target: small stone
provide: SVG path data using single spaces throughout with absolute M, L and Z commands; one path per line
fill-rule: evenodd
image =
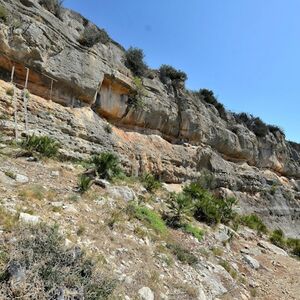
M 259 262 L 255 259 L 248 255 L 244 255 L 244 260 L 254 269 L 258 269 L 260 266 Z
M 20 213 L 19 220 L 24 222 L 26 223 L 37 224 L 39 222 L 40 218 L 39 216 L 36 216 L 25 213 Z
M 139 294 L 141 300 L 154 300 L 154 295 L 152 291 L 149 287 L 144 287 L 142 288 L 138 291 L 138 295 Z
M 94 182 L 94 184 L 98 185 L 103 188 L 106 188 L 112 184 L 108 181 L 103 179 L 96 179 Z
M 63 207 L 64 203 L 63 205 L 63 202 L 51 202 L 51 205 L 54 207 L 58 207 L 56 208 Z
M 52 177 L 58 177 L 60 174 L 60 172 L 58 171 L 52 171 L 51 174 Z
M 33 162 L 35 162 L 39 160 L 35 157 L 31 157 L 33 156 L 26 158 L 26 161 Z
M 27 176 L 19 174 L 16 174 L 15 180 L 19 183 L 27 183 L 29 182 L 29 178 Z
M 6 144 L 0 143 L 0 149 L 3 149 L 7 147 Z

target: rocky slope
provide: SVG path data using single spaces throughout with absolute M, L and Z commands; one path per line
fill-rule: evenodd
M 143 78 L 143 84 L 147 92 L 143 107 L 130 107 L 128 99 L 134 87 L 130 70 L 123 64 L 124 48 L 112 41 L 105 44 L 99 43 L 90 48 L 83 46 L 78 42 L 85 28 L 92 25 L 77 13 L 64 9 L 60 19 L 39 5 L 38 1 L 31 0 L 17 1 L 0 1 L 8 13 L 8 21 L 0 23 L 0 65 L 2 78 L 8 80 L 12 66 L 15 65 L 15 81 L 20 85 L 24 84 L 26 71 L 25 66 L 30 68 L 29 83 L 28 88 L 30 92 L 43 98 L 31 97 L 29 114 L 30 130 L 52 135 L 64 144 L 65 156 L 80 158 L 92 153 L 110 149 L 120 154 L 128 172 L 136 175 L 147 171 L 157 174 L 162 180 L 171 183 L 178 183 L 199 178 L 207 170 L 213 177 L 212 188 L 223 194 L 233 193 L 240 201 L 240 208 L 243 213 L 254 211 L 264 217 L 269 226 L 273 228 L 280 226 L 288 235 L 299 236 L 299 180 L 300 176 L 299 145 L 286 141 L 280 130 L 270 131 L 263 137 L 259 137 L 244 124 L 237 121 L 232 113 L 226 111 L 226 117 L 221 117 L 217 109 L 183 88 L 161 83 L 157 72 L 153 71 L 150 78 Z M 1 100 L 2 114 L 11 116 L 3 125 L 12 134 L 13 125 L 12 118 L 13 108 L 3 89 Z M 55 79 L 51 99 L 59 104 L 42 100 L 49 99 L 51 82 L 48 76 Z M 107 121 L 115 125 L 112 134 L 107 133 Z M 20 119 L 19 125 L 22 132 L 22 114 L 19 114 Z M 19 107 L 21 112 L 21 101 Z
M 149 209 L 159 211 L 163 208 L 168 190 L 175 188 L 171 185 L 165 185 L 165 188 L 153 194 L 149 194 L 137 181 L 117 181 L 111 184 L 107 183 L 105 189 L 95 185 L 83 195 L 76 192 L 78 177 L 84 169 L 81 165 L 48 159 L 34 161 L 25 157 L 15 158 L 21 149 L 13 145 L 0 143 L 0 162 L 0 298 L 4 300 L 18 299 L 49 299 L 40 297 L 41 282 L 34 271 L 38 264 L 29 270 L 24 270 L 17 266 L 20 259 L 11 249 L 15 249 L 18 239 L 27 240 L 28 229 L 24 229 L 29 224 L 45 223 L 49 226 L 57 224 L 64 239 L 65 246 L 75 257 L 79 247 L 96 260 L 102 278 L 110 278 L 114 283 L 112 298 L 100 297 L 91 299 L 150 300 L 156 299 L 205 300 L 277 299 L 294 300 L 299 298 L 300 261 L 291 257 L 283 250 L 269 243 L 266 235 L 258 235 L 255 231 L 241 226 L 236 232 L 223 224 L 213 228 L 199 222 L 193 223 L 202 230 L 204 237 L 200 240 L 180 230 L 166 229 L 160 231 L 149 223 L 132 217 L 129 210 L 131 201 L 138 198 L 140 205 L 145 205 Z M 62 296 L 51 299 L 83 299 L 79 288 L 72 290 L 59 281 L 56 287 Z M 10 257 L 9 266 L 16 266 L 9 269 L 9 279 L 3 280 L 3 265 L 6 255 Z M 41 266 L 48 256 L 44 256 L 40 261 Z M 47 246 L 41 246 L 44 240 L 40 240 L 39 249 Z M 29 242 L 26 247 L 33 247 Z M 184 254 L 178 251 L 183 248 Z M 18 225 L 21 229 L 18 235 Z M 28 250 L 30 258 L 32 253 Z

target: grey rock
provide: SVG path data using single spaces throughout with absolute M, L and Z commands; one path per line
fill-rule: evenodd
M 265 249 L 270 251 L 275 254 L 286 256 L 288 256 L 287 252 L 284 250 L 266 241 L 265 241 L 262 240 L 258 242 L 258 246 L 259 246 Z
M 20 213 L 19 220 L 25 223 L 28 223 L 35 224 L 39 223 L 40 219 L 40 218 L 41 217 L 32 215 L 25 213 Z
M 26 276 L 25 273 L 25 268 L 23 267 L 22 266 L 20 262 L 15 260 L 12 260 L 11 262 L 10 260 L 7 270 L 11 280 L 12 279 L 15 282 L 19 282 L 24 280 Z
M 136 199 L 136 195 L 134 191 L 130 188 L 126 186 L 110 186 L 107 191 L 108 191 L 110 197 L 118 199 L 122 199 L 127 202 L 132 200 Z
M 51 202 L 51 204 L 52 206 L 57 208 L 65 206 L 64 205 L 64 203 L 60 201 L 56 202 Z
M 27 176 L 19 174 L 16 174 L 15 180 L 19 183 L 20 183 L 24 184 L 29 182 L 29 178 Z
M 95 179 L 94 182 L 94 184 L 98 185 L 103 188 L 106 188 L 112 184 L 108 181 L 103 179 Z
M 139 296 L 141 300 L 154 300 L 154 294 L 150 288 L 148 287 L 142 287 L 138 292 Z
M 256 269 L 258 269 L 260 266 L 259 262 L 255 259 L 248 255 L 244 255 L 244 258 L 245 262 L 249 264 L 251 268 Z

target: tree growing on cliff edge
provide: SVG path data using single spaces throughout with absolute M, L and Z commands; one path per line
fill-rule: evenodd
M 148 71 L 148 67 L 147 65 L 144 61 L 144 57 L 145 57 L 143 50 L 138 48 L 132 47 L 130 47 L 126 52 L 125 54 L 124 61 L 126 67 L 130 69 L 135 76 L 141 77 L 145 76 L 147 69 Z
M 57 17 L 60 18 L 61 18 L 61 13 L 63 6 L 63 4 L 64 0 L 40 0 L 39 3 L 39 4 L 45 8 Z

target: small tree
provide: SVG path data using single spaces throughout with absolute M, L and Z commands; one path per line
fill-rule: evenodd
M 178 70 L 173 67 L 169 65 L 165 65 L 165 64 L 159 68 L 160 78 L 163 83 L 167 83 L 168 80 L 171 80 L 173 85 L 176 84 L 178 84 L 180 82 L 185 82 L 187 79 L 187 74 L 184 72 L 180 70 Z
M 144 76 L 146 72 L 148 69 L 148 67 L 144 61 L 144 57 L 145 57 L 143 50 L 138 48 L 131 47 L 126 51 L 124 60 L 125 66 L 131 70 L 134 75 L 140 77 Z

